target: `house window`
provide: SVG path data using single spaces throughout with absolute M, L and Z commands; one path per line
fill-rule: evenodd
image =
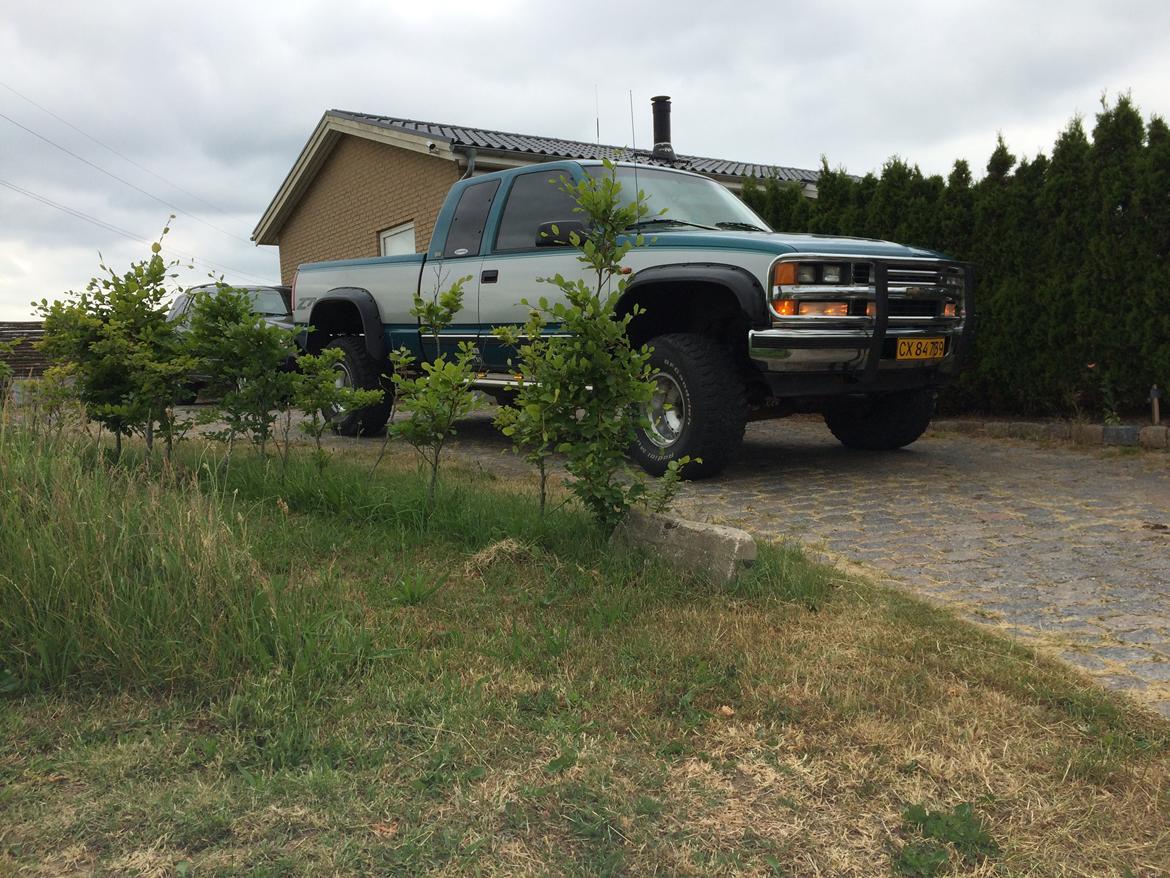
M 415 244 L 414 227 L 413 223 L 407 223 L 382 231 L 379 236 L 380 240 L 380 250 L 382 256 L 412 255 L 416 252 Z

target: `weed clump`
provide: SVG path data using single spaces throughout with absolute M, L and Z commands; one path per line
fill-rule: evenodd
M 248 550 L 253 535 L 235 500 L 202 490 L 195 475 L 166 469 L 161 475 L 130 465 L 108 465 L 97 448 L 77 442 L 36 440 L 14 427 L 0 433 L 0 521 L 0 663 L 8 689 L 84 684 L 102 688 L 191 689 L 207 696 L 230 686 L 244 673 L 288 673 L 300 679 L 331 677 L 369 652 L 369 637 L 335 590 L 306 588 L 261 568 Z

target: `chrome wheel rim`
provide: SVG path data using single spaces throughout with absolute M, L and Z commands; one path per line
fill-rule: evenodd
M 645 431 L 646 436 L 654 445 L 663 448 L 673 445 L 679 438 L 685 427 L 687 412 L 681 387 L 674 377 L 664 372 L 659 372 L 653 376 L 654 390 L 651 398 L 644 408 L 644 412 L 648 425 Z
M 352 376 L 344 363 L 339 363 L 334 367 L 336 374 L 334 381 L 334 386 L 339 389 L 348 388 L 353 386 Z M 346 409 L 340 405 L 333 405 L 325 412 L 327 419 L 332 422 L 337 422 L 344 418 L 346 414 Z

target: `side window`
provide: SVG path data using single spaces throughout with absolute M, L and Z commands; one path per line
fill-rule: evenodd
M 499 185 L 499 180 L 494 180 L 469 186 L 462 194 L 454 212 L 443 253 L 444 257 L 456 257 L 479 255 L 486 218 Z
M 528 173 L 517 177 L 513 184 L 505 206 L 495 244 L 495 252 L 532 249 L 535 245 L 537 230 L 540 224 L 577 218 L 573 196 L 561 190 L 561 180 L 569 175 L 563 171 L 554 170 Z

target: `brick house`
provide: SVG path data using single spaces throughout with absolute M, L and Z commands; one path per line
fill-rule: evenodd
M 299 263 L 420 252 L 425 249 L 449 186 L 464 176 L 561 159 L 630 159 L 630 151 L 619 147 L 334 110 L 325 113 L 253 232 L 252 239 L 258 244 L 279 246 L 281 283 L 289 284 Z M 664 159 L 660 150 L 637 152 L 637 162 L 662 164 L 702 173 L 737 191 L 745 179 L 773 176 L 804 188 L 806 194 L 815 198 L 817 171 L 674 154 L 667 143 L 669 159 Z M 669 142 L 669 98 L 656 98 L 656 140 L 659 122 L 665 112 Z

